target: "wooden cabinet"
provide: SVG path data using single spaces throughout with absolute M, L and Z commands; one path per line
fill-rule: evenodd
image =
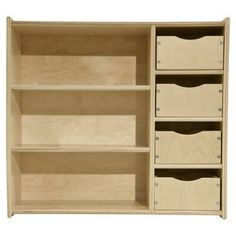
M 223 69 L 223 60 L 224 40 L 224 36 L 205 36 L 200 38 L 188 39 L 181 38 L 174 36 L 157 36 L 157 69 L 164 70 L 170 69 L 171 70 L 178 70 L 182 69 L 186 70 L 201 69 L 199 70 L 219 69 Z
M 227 87 L 229 18 L 221 22 L 157 23 L 114 23 L 46 22 L 14 21 L 8 17 L 7 22 L 7 137 L 8 215 L 23 213 L 111 213 L 180 214 L 212 214 L 226 217 L 226 153 L 227 121 Z M 184 173 L 199 173 L 194 179 L 179 179 L 177 175 Z

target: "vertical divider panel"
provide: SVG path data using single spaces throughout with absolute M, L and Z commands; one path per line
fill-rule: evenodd
M 221 198 L 222 204 L 222 218 L 226 219 L 227 215 L 227 130 L 228 114 L 227 116 L 228 110 L 228 67 L 229 47 L 229 32 L 230 22 L 229 18 L 227 18 L 223 21 L 225 22 L 224 31 L 224 43 L 225 41 L 224 50 L 224 64 L 223 85 L 223 114 L 222 135 L 222 194 Z
M 150 123 L 150 192 L 149 190 L 150 198 L 149 196 L 151 211 L 154 212 L 154 163 L 154 146 L 155 126 L 155 55 L 156 57 L 155 52 L 156 30 L 156 26 L 152 24 L 151 29 L 151 37 L 150 42 L 151 40 L 150 49 L 151 50 L 150 57 L 150 74 L 151 80 L 150 82 L 151 86 L 150 97 L 151 102 Z

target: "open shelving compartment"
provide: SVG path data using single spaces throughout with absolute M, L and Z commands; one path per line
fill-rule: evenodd
M 142 213 L 150 211 L 149 198 L 149 185 L 150 145 L 149 139 L 150 99 L 149 56 L 149 27 L 125 26 L 70 25 L 56 24 L 49 25 L 19 24 L 9 22 L 11 42 L 10 47 L 11 53 L 9 57 L 11 68 L 9 72 L 10 81 L 11 125 L 10 157 L 11 181 L 10 191 L 12 195 L 10 202 L 11 208 L 10 215 L 16 213 L 57 213 L 78 213 L 82 212 L 99 213 L 119 212 Z

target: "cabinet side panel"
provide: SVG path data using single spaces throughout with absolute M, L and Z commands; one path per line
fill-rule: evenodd
M 230 22 L 229 18 L 226 18 L 225 21 L 224 35 L 225 39 L 224 58 L 224 65 L 223 86 L 223 115 L 222 136 L 222 166 L 223 164 L 222 173 L 222 218 L 226 219 L 227 215 L 227 132 L 228 112 L 228 68 L 229 48 L 229 32 Z

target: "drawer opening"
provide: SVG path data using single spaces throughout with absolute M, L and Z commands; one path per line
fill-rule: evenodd
M 211 36 L 224 35 L 224 27 L 214 26 L 216 27 L 195 27 L 189 26 L 191 27 L 157 27 L 156 30 L 156 35 L 159 36 L 176 36 L 180 38 L 192 40 L 190 39 L 197 39 L 206 36 Z
M 218 177 L 220 176 L 219 171 L 220 170 L 204 169 L 205 170 L 197 169 L 199 170 L 193 169 L 180 169 L 176 170 L 162 169 L 161 170 L 157 169 L 155 171 L 155 177 L 170 177 L 174 178 L 178 180 L 187 181 L 191 181 L 203 178 L 213 178 Z
M 204 84 L 222 84 L 222 75 L 157 75 L 156 78 L 156 84 L 175 84 L 182 87 L 195 87 L 200 86 Z
M 222 127 L 222 126 L 221 122 L 156 122 L 155 125 L 155 130 L 158 131 L 173 131 L 177 133 L 189 135 L 198 133 L 204 131 L 221 131 Z

